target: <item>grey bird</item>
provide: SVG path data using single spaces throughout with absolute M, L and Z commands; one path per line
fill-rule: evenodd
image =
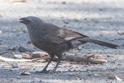
M 58 58 L 57 63 L 53 70 L 53 71 L 57 71 L 56 70 L 62 58 L 62 56 L 64 52 L 69 50 L 75 48 L 74 43 L 72 42 L 76 41 L 80 42 L 79 43 L 76 47 L 81 44 L 88 43 L 86 42 L 91 42 L 99 45 L 106 46 L 112 48 L 116 48 L 119 46 L 111 43 L 110 43 L 94 39 L 91 38 L 78 32 L 63 28 L 62 28 L 50 23 L 47 23 L 43 21 L 39 18 L 34 16 L 27 16 L 29 17 L 24 17 L 19 19 L 20 22 L 26 25 L 30 36 L 30 38 L 33 44 L 38 48 L 49 53 L 49 54 L 51 58 L 48 62 L 46 66 L 43 68 L 42 72 L 47 72 L 47 68 L 48 66 L 56 55 Z

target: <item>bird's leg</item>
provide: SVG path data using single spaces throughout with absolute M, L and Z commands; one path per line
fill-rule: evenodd
M 49 64 L 50 64 L 53 59 L 53 55 L 48 62 L 47 64 L 42 71 L 43 72 L 47 72 L 47 68 Z
M 52 56 L 45 67 L 44 67 L 42 71 L 37 71 L 37 73 L 48 73 L 47 68 L 49 64 L 50 64 L 53 59 L 54 56 Z
M 56 66 L 54 67 L 53 72 L 55 72 L 61 60 L 61 56 L 59 56 L 57 62 Z

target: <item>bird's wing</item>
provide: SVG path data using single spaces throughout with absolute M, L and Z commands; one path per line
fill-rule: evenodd
M 49 35 L 47 36 L 47 39 L 49 39 L 50 42 L 52 40 L 53 43 L 56 43 L 59 44 L 64 42 L 70 41 L 76 38 L 77 39 L 77 38 L 81 38 L 81 37 L 84 38 L 89 36 L 84 35 L 80 33 L 67 29 L 60 28 L 57 26 L 52 24 L 47 24 L 47 27 L 45 27 L 50 29 L 47 29 L 47 31 Z M 48 26 L 49 25 L 49 26 Z M 50 27 L 50 28 L 49 27 Z
M 58 32 L 58 36 L 62 38 L 67 41 L 68 41 L 72 40 L 76 38 L 76 39 L 79 38 L 84 38 L 89 36 L 87 36 L 82 34 L 71 30 L 65 29 L 59 29 Z

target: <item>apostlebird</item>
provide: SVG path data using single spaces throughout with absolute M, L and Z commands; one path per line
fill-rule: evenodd
M 71 30 L 60 27 L 59 27 L 56 25 L 49 23 L 45 22 L 39 18 L 34 16 L 29 16 L 27 17 L 20 18 L 20 22 L 26 25 L 30 36 L 31 42 L 38 48 L 49 53 L 50 57 L 51 57 L 47 64 L 43 69 L 42 72 L 47 72 L 47 68 L 48 66 L 56 55 L 58 58 L 57 63 L 53 70 L 54 71 L 56 70 L 62 58 L 62 56 L 64 52 L 69 50 L 75 48 L 74 44 L 76 44 L 72 42 L 77 41 L 79 42 L 79 45 L 82 44 L 89 42 L 91 42 L 99 45 L 106 46 L 112 48 L 116 48 L 117 46 L 117 45 L 110 43 L 106 42 L 91 38 L 78 32 Z

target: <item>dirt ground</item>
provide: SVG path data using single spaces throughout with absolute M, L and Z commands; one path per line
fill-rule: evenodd
M 90 43 L 81 46 L 82 48 L 79 52 L 74 55 L 78 56 L 82 56 L 90 54 L 98 54 L 102 55 L 106 58 L 107 62 L 103 64 L 76 64 L 65 61 L 62 61 L 62 62 L 59 66 L 56 73 L 51 73 L 47 74 L 41 73 L 35 73 L 36 70 L 41 70 L 45 66 L 46 62 L 39 61 L 33 62 L 6 62 L 0 61 L 0 83 L 64 83 L 118 83 L 124 83 L 124 50 L 123 52 L 124 46 L 124 1 L 122 0 L 68 0 L 0 0 L 0 56 L 8 57 L 13 58 L 13 52 L 9 50 L 14 48 L 22 46 L 29 50 L 35 51 L 39 50 L 37 49 L 31 45 L 29 45 L 30 40 L 27 31 L 26 27 L 22 24 L 18 22 L 18 19 L 22 17 L 29 16 L 35 16 L 39 17 L 43 20 L 57 25 L 63 27 L 77 31 L 81 33 L 89 36 L 93 38 L 102 40 L 113 43 L 118 45 L 120 46 L 116 49 L 112 49 Z M 19 75 L 21 74 L 19 73 L 25 71 L 31 73 L 28 75 Z M 55 64 L 55 62 L 54 62 L 50 65 L 49 69 L 53 68 Z M 19 50 L 14 50 L 14 53 L 21 53 L 17 51 Z M 2 53 L 6 51 L 8 51 L 9 52 L 4 54 Z

